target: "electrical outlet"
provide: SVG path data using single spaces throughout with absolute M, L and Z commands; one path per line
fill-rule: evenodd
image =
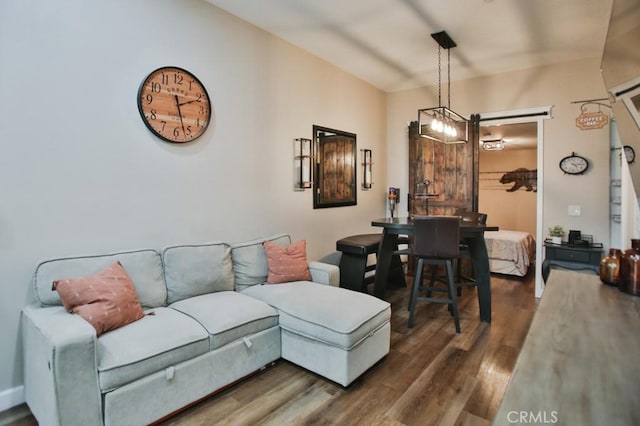
M 568 208 L 568 215 L 571 216 L 581 216 L 581 206 L 579 205 L 569 205 Z

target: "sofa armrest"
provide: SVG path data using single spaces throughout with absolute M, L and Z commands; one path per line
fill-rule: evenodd
M 42 424 L 77 425 L 102 424 L 101 394 L 98 379 L 95 329 L 81 317 L 68 313 L 62 306 L 44 307 L 32 305 L 24 308 L 22 312 L 22 332 L 25 399 L 37 420 Z
M 334 286 L 339 286 L 340 282 L 340 278 L 339 267 L 335 265 L 330 264 L 317 261 L 310 261 L 309 264 L 309 269 L 312 277 L 312 281 L 317 283 Z

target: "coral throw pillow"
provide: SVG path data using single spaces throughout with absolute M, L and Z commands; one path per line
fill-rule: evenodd
M 306 240 L 300 240 L 286 247 L 267 241 L 264 242 L 268 268 L 268 272 L 267 283 L 282 283 L 294 281 L 298 281 L 311 280 L 306 254 Z
M 144 313 L 137 297 L 133 282 L 119 261 L 92 276 L 88 276 L 55 280 L 51 289 L 57 291 L 64 306 L 68 312 L 77 314 L 90 323 L 96 330 L 98 336 L 108 331 L 121 327 L 144 317 Z

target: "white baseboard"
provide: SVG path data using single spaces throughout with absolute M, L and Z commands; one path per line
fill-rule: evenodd
M 15 388 L 5 390 L 0 392 L 0 412 L 4 411 L 21 404 L 25 402 L 24 395 L 24 386 L 21 385 Z

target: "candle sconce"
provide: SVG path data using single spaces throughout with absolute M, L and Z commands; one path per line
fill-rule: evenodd
M 367 190 L 372 188 L 372 163 L 373 165 L 372 158 L 372 151 L 369 149 L 362 149 L 362 162 L 363 172 L 362 189 Z
M 304 138 L 296 138 L 294 141 L 294 173 L 295 179 L 294 190 L 299 191 L 303 191 L 312 187 L 312 160 L 313 156 L 312 145 L 312 140 Z

